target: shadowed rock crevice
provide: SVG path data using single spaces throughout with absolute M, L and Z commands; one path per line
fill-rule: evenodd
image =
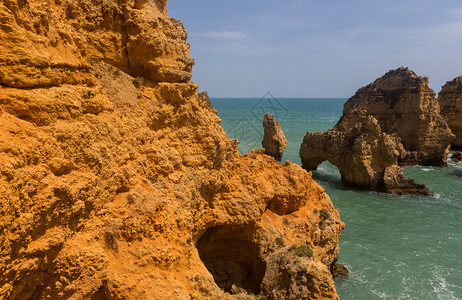
M 255 225 L 232 226 L 224 225 L 211 228 L 207 230 L 197 243 L 197 247 L 201 259 L 208 270 L 212 274 L 217 285 L 225 291 L 231 293 L 236 291 L 242 289 L 250 293 L 259 294 L 266 266 L 259 254 L 259 246 L 251 240 L 255 232 Z
M 109 299 L 108 294 L 107 288 L 103 285 L 103 286 L 99 288 L 96 292 L 96 293 L 91 296 L 91 300 L 107 300 Z

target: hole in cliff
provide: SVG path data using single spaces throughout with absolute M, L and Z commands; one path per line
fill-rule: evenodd
M 235 293 L 242 289 L 250 293 L 259 294 L 266 266 L 259 253 L 259 248 L 255 241 L 255 225 L 250 224 L 241 226 L 234 226 L 226 225 L 209 228 L 199 240 L 197 246 L 199 253 L 201 259 L 211 274 L 212 274 L 217 285 L 226 292 Z
M 107 288 L 106 290 L 105 286 L 101 286 L 96 293 L 91 296 L 91 300 L 107 300 L 109 299 L 107 295 Z
M 334 165 L 327 161 L 326 161 L 319 165 L 317 170 L 313 171 L 312 170 L 313 178 L 313 179 L 322 184 L 327 183 L 325 182 L 329 183 L 329 185 L 338 189 L 344 189 L 344 188 L 341 181 L 341 175 L 339 169 Z
M 118 195 L 119 194 L 128 192 L 131 189 L 127 186 L 122 186 L 116 190 L 116 194 Z
M 290 199 L 288 198 L 280 197 L 276 197 L 267 203 L 267 210 L 269 210 L 278 215 L 282 216 L 287 215 L 299 210 L 301 203 L 302 198 L 297 199 L 295 198 Z

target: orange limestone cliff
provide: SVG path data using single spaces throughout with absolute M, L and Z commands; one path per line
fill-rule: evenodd
M 455 147 L 462 148 L 462 75 L 450 81 L 448 81 L 442 88 L 438 96 L 438 100 L 441 107 L 441 114 L 446 121 L 451 130 L 455 137 L 451 144 Z
M 228 139 L 214 110 L 198 94 L 198 87 L 190 82 L 192 64 L 186 32 L 181 22 L 168 17 L 165 0 L 78 0 L 24 1 L 2 0 L 0 4 L 0 272 L 0 299 L 254 299 L 259 294 L 271 299 L 338 299 L 331 273 L 339 255 L 338 238 L 344 226 L 326 193 L 304 169 L 290 162 L 280 165 L 260 150 L 242 156 L 237 153 L 237 141 Z

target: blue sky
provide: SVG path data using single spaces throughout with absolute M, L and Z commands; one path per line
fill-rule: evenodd
M 462 0 L 391 0 L 387 1 L 365 0 L 240 0 L 228 1 L 206 0 L 169 0 L 167 6 L 170 16 L 183 21 L 189 34 L 192 57 L 197 61 L 193 71 L 193 81 L 198 84 L 201 90 L 207 90 L 211 97 L 262 97 L 268 90 L 278 97 L 350 97 L 362 86 L 366 85 L 390 70 L 405 65 L 420 75 L 429 77 L 431 87 L 438 93 L 444 83 L 462 74 Z

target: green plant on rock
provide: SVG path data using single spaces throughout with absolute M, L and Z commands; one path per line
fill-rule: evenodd
M 286 271 L 290 278 L 294 277 L 296 274 L 296 272 L 292 270 L 291 270 L 289 267 Z
M 283 248 L 285 245 L 284 239 L 280 237 L 276 238 L 276 243 L 279 248 Z
M 305 274 L 302 272 L 298 272 L 295 278 L 295 284 L 296 282 L 297 286 L 302 286 L 305 281 Z
M 293 245 L 291 248 L 291 252 L 292 250 L 295 254 L 296 255 L 300 257 L 312 257 L 313 255 L 313 251 L 309 246 L 305 245 Z

